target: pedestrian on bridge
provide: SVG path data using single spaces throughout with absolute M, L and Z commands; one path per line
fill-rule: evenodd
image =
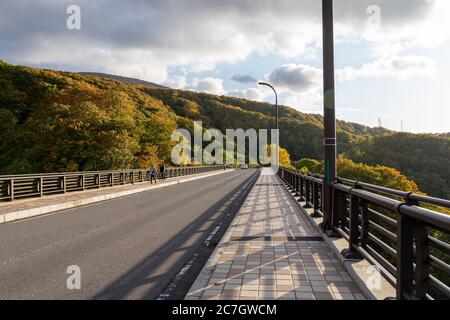
M 166 179 L 166 175 L 164 163 L 161 163 L 160 168 L 159 166 L 160 175 L 160 179 L 164 179 L 164 180 Z
M 149 170 L 149 172 L 150 184 L 152 184 L 153 179 L 156 185 L 156 169 L 153 165 L 152 163 Z

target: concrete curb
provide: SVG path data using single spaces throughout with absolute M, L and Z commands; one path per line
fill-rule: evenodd
M 341 252 L 344 249 L 348 248 L 348 242 L 343 238 L 330 238 L 323 233 L 319 225 L 322 221 L 322 218 L 314 218 L 309 215 L 315 210 L 311 209 L 305 209 L 300 203 L 299 198 L 289 191 L 288 192 L 295 201 L 300 210 L 307 216 L 313 226 L 319 231 L 325 242 L 328 245 L 343 267 L 366 297 L 368 300 L 383 300 L 397 296 L 396 295 L 396 290 L 382 275 L 376 268 L 365 259 L 359 260 L 345 259 Z M 378 288 L 371 288 L 366 284 L 371 283 L 371 281 L 377 277 L 380 281 Z M 281 183 L 287 188 L 287 184 L 278 177 Z
M 220 171 L 207 174 L 199 175 L 184 179 L 179 179 L 159 184 L 151 185 L 146 185 L 139 188 L 117 192 L 111 191 L 113 192 L 107 194 L 89 197 L 89 198 L 65 201 L 61 198 L 61 203 L 52 204 L 25 210 L 21 210 L 0 214 L 0 224 L 11 222 L 28 218 L 47 214 L 67 209 L 86 205 L 129 195 L 166 187 L 187 182 L 217 175 L 234 171 L 234 168 Z

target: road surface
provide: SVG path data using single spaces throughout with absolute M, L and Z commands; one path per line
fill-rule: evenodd
M 241 203 L 257 174 L 255 170 L 240 170 L 133 195 L 17 222 L 0 225 L 0 299 L 154 299 L 160 297 L 162 292 L 171 292 L 170 298 L 180 298 L 186 293 L 213 248 L 205 244 L 206 238 L 212 242 L 220 240 L 207 238 L 215 230 L 215 238 L 220 237 Z M 193 265 L 177 284 L 174 290 L 168 290 L 181 269 L 190 261 Z M 68 289 L 67 282 L 76 286 L 76 270 L 79 266 L 81 289 Z M 76 266 L 71 272 L 67 273 L 68 266 Z M 222 227 L 217 231 L 218 223 Z

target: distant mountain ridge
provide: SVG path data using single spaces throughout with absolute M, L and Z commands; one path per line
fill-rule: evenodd
M 80 74 L 84 75 L 100 77 L 113 80 L 120 81 L 120 82 L 133 84 L 150 86 L 160 88 L 164 88 L 168 89 L 168 87 L 158 84 L 134 78 L 115 75 L 103 73 L 93 72 L 77 72 Z
M 172 132 L 177 128 L 193 129 L 193 120 L 203 120 L 203 128 L 232 129 L 271 129 L 274 123 L 274 106 L 268 103 L 183 90 L 177 90 L 120 76 L 65 72 L 10 65 L 0 60 L 0 174 L 89 170 L 102 170 L 147 167 L 150 163 L 169 162 L 172 146 L 170 139 Z M 450 139 L 447 134 L 440 135 L 400 133 L 377 127 L 372 128 L 359 124 L 337 120 L 336 126 L 338 146 L 338 154 L 343 154 L 349 159 L 374 166 L 383 165 L 396 169 L 416 181 L 421 191 L 437 197 L 450 198 Z M 306 114 L 286 106 L 279 106 L 280 143 L 290 154 L 293 161 L 304 158 L 323 159 L 323 116 L 316 114 Z

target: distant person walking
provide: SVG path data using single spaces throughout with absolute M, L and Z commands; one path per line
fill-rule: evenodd
M 149 172 L 150 184 L 152 184 L 153 179 L 156 185 L 156 168 L 152 165 L 154 164 L 152 164 L 149 169 Z
M 164 163 L 162 163 L 159 168 L 160 174 L 160 178 L 165 180 L 166 179 L 166 175 Z

